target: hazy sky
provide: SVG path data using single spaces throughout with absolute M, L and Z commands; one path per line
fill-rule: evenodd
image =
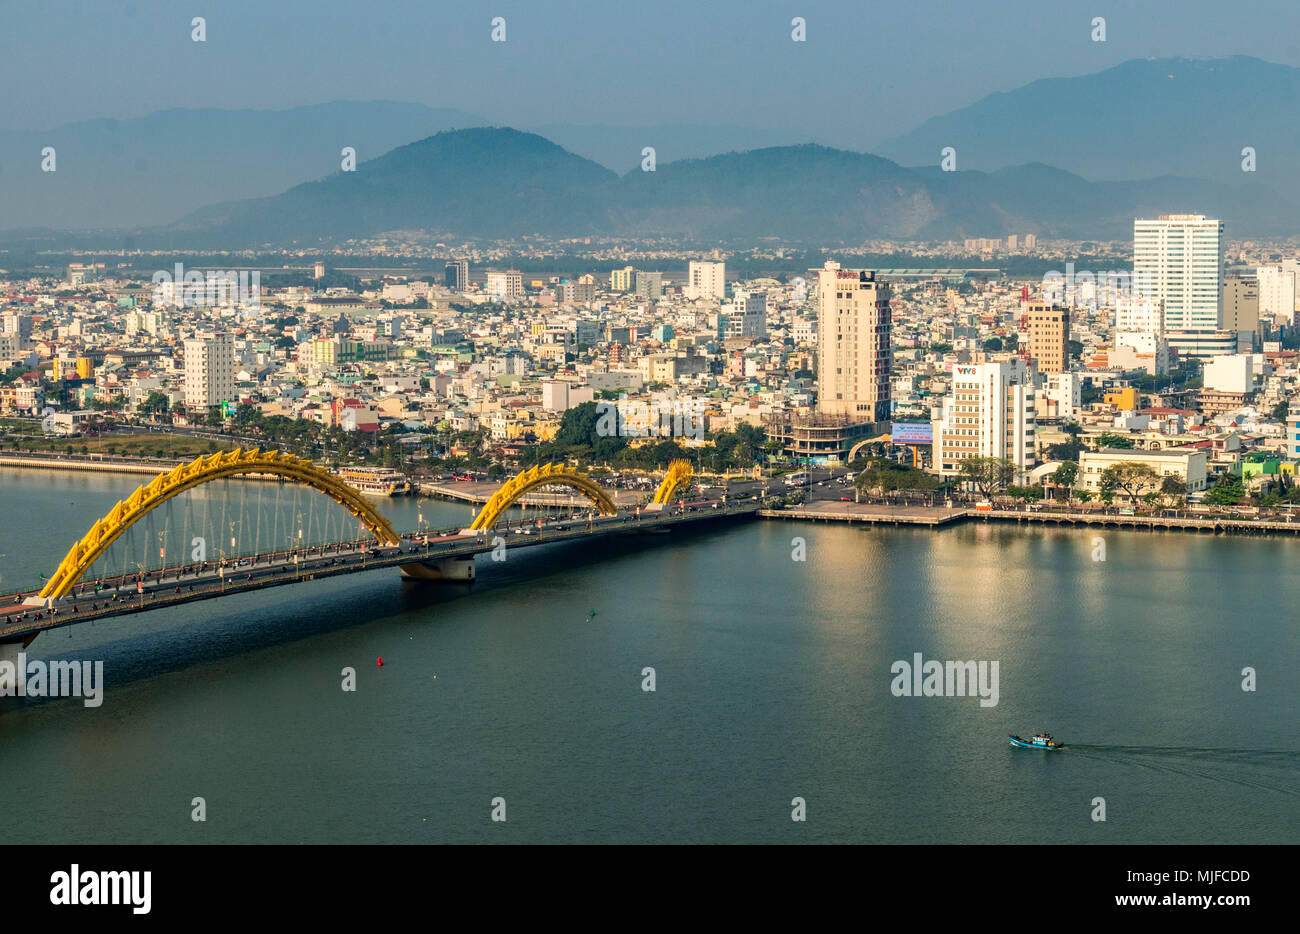
M 0 0 L 0 129 L 43 129 L 83 118 L 139 116 L 168 107 L 279 108 L 343 99 L 393 99 L 461 109 L 506 124 L 579 123 L 617 124 L 718 123 L 797 131 L 833 144 L 862 148 L 912 128 L 924 120 L 1042 77 L 1084 74 L 1140 57 L 1245 55 L 1300 66 L 1300 4 L 1295 0 L 1135 0 L 1005 0 L 997 3 L 959 0 L 659 0 L 491 0 L 487 2 L 376 0 Z M 490 41 L 492 17 L 506 17 L 507 42 Z M 807 42 L 791 41 L 791 20 L 798 15 L 807 21 Z M 1092 17 L 1106 17 L 1107 42 L 1091 42 Z M 206 17 L 207 42 L 191 41 L 191 18 Z

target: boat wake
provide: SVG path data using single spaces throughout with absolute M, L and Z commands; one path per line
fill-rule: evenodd
M 1142 768 L 1172 774 L 1270 791 L 1300 798 L 1300 789 L 1295 782 L 1295 777 L 1300 768 L 1300 751 L 1219 748 L 1213 747 L 1164 747 L 1081 744 L 1071 743 L 1066 748 L 1075 754 L 1105 762 Z M 1282 770 L 1289 774 L 1276 776 L 1280 784 L 1224 773 L 1223 768 L 1243 766 L 1266 770 Z M 1284 784 L 1290 778 L 1291 785 Z

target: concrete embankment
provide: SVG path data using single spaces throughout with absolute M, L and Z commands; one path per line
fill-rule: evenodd
M 138 460 L 123 458 L 109 458 L 99 459 L 86 456 L 35 456 L 6 454 L 0 456 L 0 466 L 40 469 L 83 470 L 111 473 L 126 473 L 155 475 L 164 472 L 185 461 L 160 459 Z
M 179 464 L 189 463 L 194 458 L 178 459 L 165 459 L 97 458 L 93 456 L 65 456 L 51 455 L 37 456 L 6 454 L 0 456 L 0 467 L 14 467 L 30 469 L 51 469 L 146 475 L 152 477 L 169 471 Z M 265 480 L 282 480 L 285 478 L 269 474 L 242 474 L 238 479 Z
M 939 528 L 971 521 L 1043 525 L 1191 532 L 1213 534 L 1254 535 L 1300 535 L 1300 521 L 1237 517 L 1230 515 L 1165 514 L 1147 515 L 1123 515 L 1098 511 L 1073 511 L 953 508 L 875 504 L 815 502 L 793 508 L 761 510 L 760 517 L 770 519 L 846 522 L 863 524 Z
M 459 481 L 448 484 L 425 482 L 416 484 L 416 488 L 422 495 L 477 504 L 486 503 L 502 484 L 491 482 Z M 530 506 L 544 506 L 564 508 L 585 509 L 591 507 L 591 500 L 583 495 L 575 493 L 553 493 L 529 492 L 518 501 Z M 624 507 L 636 506 L 648 500 L 650 494 L 645 491 L 606 490 L 617 506 Z

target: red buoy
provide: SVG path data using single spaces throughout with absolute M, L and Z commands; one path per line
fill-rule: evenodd
M 383 661 L 382 657 L 378 657 L 377 662 L 377 667 L 382 667 L 383 665 Z

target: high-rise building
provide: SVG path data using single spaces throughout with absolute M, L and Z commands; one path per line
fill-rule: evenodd
M 635 293 L 637 297 L 649 301 L 657 301 L 663 297 L 662 272 L 635 271 L 634 278 Z
M 1036 406 L 1036 419 L 1054 419 L 1062 421 L 1073 421 L 1082 407 L 1082 375 L 1073 373 L 1051 374 L 1045 378 L 1043 388 L 1037 393 Z
M 198 337 L 184 341 L 184 386 L 186 406 L 192 410 L 201 411 L 235 399 L 234 359 L 233 336 L 226 332 L 218 332 L 209 338 Z
M 1279 318 L 1288 325 L 1294 321 L 1296 298 L 1296 275 L 1294 270 L 1279 265 L 1265 265 L 1257 268 L 1256 273 L 1258 288 L 1259 316 Z
M 1135 219 L 1134 224 L 1134 286 L 1138 293 L 1163 303 L 1164 322 L 1167 329 L 1182 331 L 1215 331 L 1221 327 L 1221 285 L 1223 224 L 1219 221 L 1200 215 L 1182 215 L 1170 214 L 1154 219 Z
M 886 421 L 891 415 L 890 383 L 892 326 L 889 285 L 876 281 L 874 272 L 863 270 L 844 270 L 837 262 L 828 261 L 818 274 L 819 323 L 818 328 L 818 411 L 825 414 L 844 415 L 866 422 Z
M 499 301 L 520 301 L 524 296 L 522 274 L 519 270 L 508 270 L 504 271 L 489 271 L 486 276 L 486 291 L 494 298 Z
M 1234 275 L 1224 277 L 1222 297 L 1222 330 L 1251 333 L 1251 341 L 1259 322 L 1260 302 L 1259 286 L 1257 280 Z
M 556 301 L 561 304 L 585 303 L 595 301 L 595 286 L 593 281 L 587 281 L 562 279 L 556 286 L 554 292 Z
M 616 269 L 611 271 L 610 276 L 610 291 L 625 292 L 631 291 L 637 272 L 633 266 L 627 266 L 622 269 Z
M 454 292 L 462 292 L 468 289 L 469 281 L 469 263 L 464 260 L 451 260 L 446 263 L 445 270 L 445 286 Z
M 689 265 L 688 278 L 685 291 L 687 299 L 711 299 L 720 300 L 725 297 L 725 262 L 691 261 Z
M 321 260 L 314 263 L 313 278 L 317 280 L 324 278 L 325 274 L 325 265 Z
M 1160 302 L 1144 296 L 1118 297 L 1115 307 L 1115 331 L 1120 332 L 1129 332 L 1151 334 L 1164 334 L 1163 308 Z
M 1004 458 L 1013 461 L 1022 475 L 1035 465 L 1035 399 L 1033 370 L 1023 359 L 1009 360 L 973 365 L 953 366 L 951 391 L 944 397 L 940 417 L 932 421 L 934 467 L 945 477 L 958 475 L 963 460 L 974 457 Z
M 33 317 L 28 314 L 17 312 L 11 312 L 0 316 L 0 333 L 14 337 L 18 350 L 25 350 L 30 346 L 33 328 Z
M 1027 308 L 1029 339 L 1029 353 L 1039 372 L 1050 374 L 1069 372 L 1069 348 L 1070 310 L 1063 305 L 1040 303 L 1030 303 Z
M 719 317 L 719 338 L 738 337 L 763 339 L 767 337 L 767 292 L 753 292 L 742 290 L 734 294 L 732 302 Z

